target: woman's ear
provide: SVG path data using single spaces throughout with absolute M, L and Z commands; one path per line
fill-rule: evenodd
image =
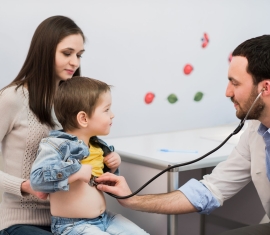
M 80 111 L 77 115 L 77 121 L 79 125 L 79 126 L 84 128 L 87 127 L 88 123 L 88 118 L 87 114 L 83 111 Z

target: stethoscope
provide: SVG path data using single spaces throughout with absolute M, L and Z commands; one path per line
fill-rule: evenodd
M 125 196 L 119 196 L 106 192 L 109 195 L 117 199 L 126 199 L 131 197 L 137 194 L 144 188 L 157 178 L 166 172 L 174 168 L 192 164 L 201 160 L 213 153 L 223 146 L 232 136 L 237 134 L 242 128 L 243 127 L 248 116 L 253 107 L 261 95 L 265 90 L 265 88 L 263 88 L 256 98 L 252 104 L 245 117 L 240 123 L 234 131 L 219 145 L 215 148 L 204 155 L 194 160 L 183 163 L 170 166 L 166 168 L 152 178 L 148 181 L 142 186 L 137 190 L 129 195 Z

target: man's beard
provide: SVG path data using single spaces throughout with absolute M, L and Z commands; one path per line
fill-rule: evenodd
M 240 106 L 240 104 L 236 101 L 235 101 L 233 97 L 231 97 L 231 101 L 236 104 L 238 105 L 238 110 L 236 111 L 236 115 L 239 119 L 243 120 L 248 112 L 254 101 L 257 98 L 258 94 L 257 89 L 257 85 L 251 92 L 251 93 L 246 103 Z M 253 119 L 258 120 L 261 115 L 261 114 L 265 107 L 265 104 L 261 98 L 259 98 L 254 105 L 249 114 L 247 118 L 248 119 Z

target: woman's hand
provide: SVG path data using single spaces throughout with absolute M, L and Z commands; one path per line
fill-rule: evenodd
M 35 191 L 31 188 L 30 181 L 29 179 L 25 181 L 21 184 L 21 191 L 23 196 L 25 193 L 30 194 L 42 200 L 46 200 L 48 196 L 48 193 L 39 192 Z

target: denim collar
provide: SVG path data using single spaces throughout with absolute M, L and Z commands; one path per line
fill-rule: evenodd
M 63 130 L 54 130 L 50 131 L 49 136 L 52 137 L 66 139 L 74 141 L 79 141 L 78 137 L 67 133 L 62 129 Z M 94 136 L 89 139 L 98 144 L 100 144 L 108 147 L 108 145 L 104 141 L 100 139 L 96 136 Z M 112 149 L 111 151 L 113 151 Z M 91 144 L 91 141 L 90 142 Z
M 49 135 L 50 137 L 61 138 L 70 140 L 74 141 L 78 141 L 78 138 L 75 136 L 67 133 L 62 130 L 54 130 L 50 131 Z

